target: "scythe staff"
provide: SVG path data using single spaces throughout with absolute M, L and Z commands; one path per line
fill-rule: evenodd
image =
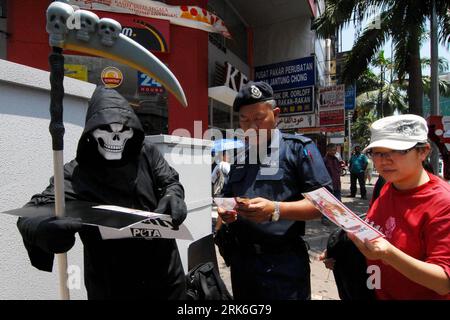
M 57 47 L 53 47 L 53 52 L 49 55 L 51 92 L 50 93 L 50 109 L 51 119 L 49 129 L 52 139 L 54 178 L 55 206 L 55 215 L 58 217 L 64 217 L 65 213 L 64 174 L 63 147 L 63 138 L 65 130 L 63 120 L 63 105 L 64 89 L 63 85 L 64 73 L 64 58 L 62 54 L 62 49 Z M 57 254 L 58 271 L 60 282 L 59 289 L 61 300 L 70 300 L 70 293 L 68 287 L 68 283 L 67 266 L 67 253 Z
M 49 129 L 52 139 L 54 169 L 55 215 L 63 218 L 65 210 L 64 175 L 63 144 L 64 126 L 63 122 L 64 72 L 64 62 L 63 49 L 68 49 L 106 58 L 128 65 L 152 77 L 168 89 L 185 108 L 187 104 L 187 100 L 179 82 L 169 69 L 158 59 L 146 49 L 121 33 L 121 26 L 117 21 L 106 18 L 100 19 L 92 12 L 85 10 L 75 10 L 64 1 L 53 1 L 47 9 L 47 24 L 46 29 L 49 34 L 49 42 L 53 52 L 49 55 L 51 92 L 50 97 L 50 109 L 51 119 Z M 67 253 L 57 255 L 61 299 L 66 300 L 70 299 L 70 293 L 68 288 L 67 261 Z M 69 29 L 69 24 L 73 25 Z

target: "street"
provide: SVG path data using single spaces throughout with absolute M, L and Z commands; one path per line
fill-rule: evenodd
M 307 241 L 310 247 L 311 286 L 312 294 L 312 300 L 340 300 L 332 271 L 325 268 L 324 264 L 317 259 L 320 253 L 325 249 L 329 234 L 338 227 L 334 225 L 324 226 L 319 219 L 306 222 L 306 233 L 303 240 Z M 367 200 L 361 200 L 359 193 L 359 185 L 356 198 L 345 197 L 350 194 L 350 175 L 348 174 L 341 178 L 342 186 L 342 201 L 349 209 L 358 214 L 366 213 L 372 194 L 374 185 L 378 176 L 374 174 L 370 185 L 366 180 Z M 228 290 L 232 293 L 229 269 L 225 264 L 216 247 L 217 257 L 221 276 L 227 286 Z

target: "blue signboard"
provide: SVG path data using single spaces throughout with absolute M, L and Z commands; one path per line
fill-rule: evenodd
M 347 85 L 345 89 L 345 109 L 347 110 L 351 110 L 355 109 L 356 101 L 356 86 L 354 85 Z
M 255 67 L 255 80 L 260 81 L 264 81 L 271 85 L 274 91 L 288 90 L 302 87 L 315 86 L 315 60 L 313 56 L 303 58 L 267 65 Z
M 314 105 L 313 101 L 314 95 L 314 86 L 309 86 L 311 87 L 306 87 L 274 92 L 274 97 L 277 103 L 277 105 L 281 110 L 282 114 L 310 113 L 314 111 Z

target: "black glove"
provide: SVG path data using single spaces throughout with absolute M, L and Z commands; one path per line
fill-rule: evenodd
M 17 222 L 17 226 L 21 234 L 24 241 L 29 244 L 38 246 L 43 250 L 49 253 L 63 253 L 69 251 L 73 246 L 75 242 L 75 233 L 81 230 L 83 224 L 78 220 L 67 217 L 61 218 L 44 216 L 37 216 L 39 217 L 25 218 L 20 218 Z
M 158 206 L 154 211 L 156 213 L 167 214 L 171 216 L 172 218 L 173 230 L 179 230 L 178 226 L 182 224 L 185 219 L 187 215 L 187 208 L 184 200 L 176 196 L 168 194 L 170 195 L 166 195 L 159 201 Z

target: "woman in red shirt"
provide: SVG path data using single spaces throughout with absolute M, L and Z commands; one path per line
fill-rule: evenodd
M 371 125 L 371 142 L 364 150 L 372 159 L 377 170 L 386 181 L 378 197 L 371 206 L 366 219 L 385 234 L 385 238 L 362 242 L 352 234 L 347 234 L 367 259 L 367 264 L 372 272 L 371 278 L 377 299 L 450 299 L 450 185 L 446 182 L 423 169 L 422 162 L 426 160 L 431 149 L 427 141 L 428 128 L 424 118 L 414 115 L 401 115 L 382 118 Z

